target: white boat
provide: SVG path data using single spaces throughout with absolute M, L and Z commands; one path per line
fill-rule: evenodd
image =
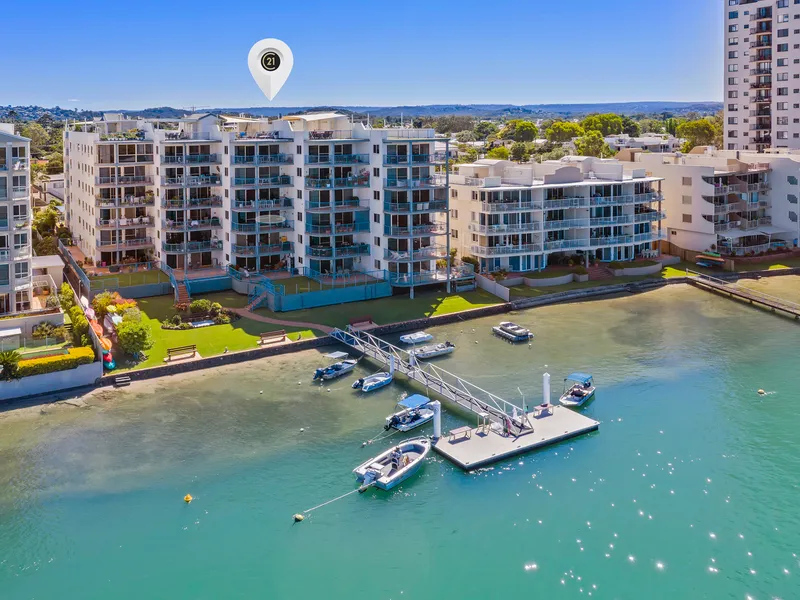
M 409 351 L 409 355 L 413 356 L 417 359 L 428 359 L 452 353 L 455 349 L 455 345 L 448 341 L 447 342 L 430 345 Z
M 594 396 L 596 388 L 593 384 L 593 377 L 589 374 L 576 372 L 571 374 L 565 379 L 564 392 L 560 398 L 560 404 L 567 407 L 578 407 L 582 406 Z
M 413 345 L 429 341 L 433 339 L 433 335 L 429 334 L 430 333 L 419 331 L 421 332 L 417 332 L 400 336 L 400 341 L 406 344 L 411 344 Z
M 363 378 L 357 379 L 352 385 L 352 389 L 360 389 L 366 393 L 380 389 L 390 384 L 393 380 L 393 375 L 388 372 L 380 372 Z
M 427 405 L 431 400 L 427 397 L 419 394 L 415 394 L 404 399 L 396 405 L 400 410 L 388 416 L 386 420 L 385 430 L 394 429 L 402 432 L 406 432 L 421 426 L 427 423 L 433 419 L 434 413 Z
M 492 330 L 495 334 L 511 342 L 520 342 L 527 341 L 533 338 L 534 336 L 529 329 L 526 329 L 511 322 L 502 322 L 497 326 L 493 327 Z
M 379 456 L 372 458 L 360 465 L 353 471 L 358 481 L 363 483 L 358 490 L 362 492 L 373 485 L 381 489 L 390 490 L 416 473 L 422 465 L 424 460 L 431 448 L 431 442 L 426 438 L 415 438 L 404 442 L 387 450 Z
M 326 357 L 334 359 L 339 361 L 326 367 L 316 369 L 313 380 L 331 380 L 342 376 L 352 371 L 355 367 L 357 363 L 356 359 L 347 358 L 349 355 L 343 352 L 336 352 L 325 355 Z

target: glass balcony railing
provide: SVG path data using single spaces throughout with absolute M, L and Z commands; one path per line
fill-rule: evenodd
M 112 219 L 96 219 L 96 225 L 101 228 L 126 228 L 149 227 L 154 225 L 154 220 L 152 216 L 142 216 L 140 217 L 136 217 Z
M 428 177 L 408 178 L 384 178 L 384 187 L 389 188 L 398 188 L 402 189 L 434 187 L 440 187 L 445 185 L 445 181 L 444 177 L 438 176 L 426 176 Z
M 232 202 L 232 208 L 236 210 L 277 209 L 289 208 L 293 208 L 294 202 L 292 198 L 288 197 L 280 197 L 282 198 L 251 200 L 242 200 L 234 199 Z
M 153 238 L 149 237 L 143 237 L 139 238 L 134 238 L 119 240 L 97 240 L 95 245 L 99 248 L 106 247 L 124 248 L 141 247 L 153 245 Z
M 369 154 L 333 154 L 334 164 L 369 164 L 370 160 Z
M 544 222 L 544 230 L 574 229 L 581 228 L 588 228 L 590 225 L 590 219 L 566 219 L 564 220 L 553 220 Z
M 550 240 L 544 242 L 544 251 L 553 251 L 571 249 L 585 248 L 589 247 L 589 239 L 564 239 L 562 240 Z
M 489 213 L 500 212 L 515 212 L 537 210 L 542 210 L 543 206 L 542 202 L 526 201 L 521 201 L 517 202 L 481 202 L 481 212 Z
M 232 253 L 241 256 L 270 255 L 290 253 L 294 251 L 294 246 L 293 242 L 284 242 L 276 244 L 259 244 L 255 243 L 235 244 L 231 246 Z
M 489 235 L 512 233 L 520 233 L 540 231 L 542 228 L 540 222 L 529 222 L 525 223 L 505 223 L 488 225 L 484 225 L 477 223 L 470 223 L 469 228 L 471 232 Z
M 264 233 L 274 231 L 292 231 L 294 228 L 294 220 L 285 220 L 281 222 L 271 223 L 247 222 L 235 222 L 231 223 L 231 231 L 239 233 Z
M 167 186 L 206 186 L 219 185 L 221 181 L 220 175 L 212 175 L 207 175 L 188 176 L 168 177 L 162 177 L 162 185 Z
M 206 240 L 204 241 L 194 241 L 179 243 L 172 243 L 162 242 L 162 250 L 171 253 L 181 253 L 208 250 L 222 250 L 222 240 Z
M 411 213 L 440 212 L 448 210 L 448 204 L 447 200 L 433 200 L 428 202 L 398 203 L 384 202 L 384 211 L 390 213 L 398 213 L 400 214 Z
M 370 245 L 365 243 L 360 244 L 342 245 L 334 247 L 320 246 L 306 246 L 306 254 L 311 257 L 323 258 L 363 256 L 368 256 L 370 253 Z
M 487 246 L 475 245 L 471 246 L 471 251 L 474 256 L 487 257 L 504 255 L 527 254 L 541 251 L 541 247 L 535 244 L 510 244 L 508 245 Z
M 369 210 L 369 201 L 354 197 L 349 199 L 338 200 L 331 202 L 307 201 L 305 205 L 307 211 L 312 212 L 348 211 L 355 210 Z
M 624 236 L 596 237 L 590 238 L 590 243 L 591 247 L 603 247 L 628 244 L 632 244 L 634 240 L 632 235 L 622 235 Z
M 320 224 L 306 223 L 305 232 L 320 235 L 335 235 L 370 231 L 370 222 L 351 222 L 349 223 L 338 223 L 333 225 L 329 224 Z
M 437 260 L 447 258 L 447 247 L 444 245 L 434 245 L 417 248 L 410 250 L 392 250 L 388 248 L 384 250 L 384 258 L 391 262 L 409 262 L 427 260 Z
M 426 236 L 429 235 L 442 235 L 446 233 L 446 225 L 437 223 L 415 225 L 411 227 L 405 226 L 393 226 L 387 223 L 384 227 L 384 234 L 389 236 L 396 237 Z
M 250 186 L 269 187 L 288 186 L 292 185 L 292 176 L 280 175 L 278 176 L 252 177 L 237 177 L 233 178 L 233 186 Z

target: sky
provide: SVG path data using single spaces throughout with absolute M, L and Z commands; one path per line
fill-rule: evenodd
M 599 103 L 633 101 L 722 101 L 723 92 L 723 0 L 551 0 L 433 1 L 239 0 L 235 3 L 173 0 L 114 2 L 78 0 L 38 0 L 34 3 L 13 2 L 4 10 L 3 29 L 4 60 L 0 69 L 0 105 L 38 105 L 90 109 L 138 109 L 155 106 L 232 108 L 258 106 L 361 105 Z M 246 65 L 249 48 L 267 36 L 284 40 L 294 52 L 294 69 L 280 93 L 270 102 L 255 84 Z

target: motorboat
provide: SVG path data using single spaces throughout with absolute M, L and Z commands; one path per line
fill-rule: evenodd
M 324 356 L 338 361 L 326 367 L 316 369 L 313 380 L 331 380 L 342 376 L 352 371 L 355 367 L 357 363 L 356 359 L 349 358 L 349 355 L 343 352 L 333 352 Z
M 593 384 L 593 375 L 577 372 L 569 375 L 564 381 L 564 392 L 560 398 L 560 404 L 567 407 L 578 407 L 582 406 L 594 396 L 596 388 Z
M 455 350 L 455 345 L 448 341 L 447 342 L 424 346 L 410 351 L 409 350 L 409 355 L 413 356 L 417 359 L 429 359 L 449 354 Z
M 535 335 L 528 329 L 522 327 L 511 322 L 501 322 L 499 325 L 492 328 L 493 333 L 509 341 L 516 343 L 531 340 Z
M 431 400 L 427 397 L 419 394 L 415 394 L 404 399 L 397 404 L 398 411 L 388 416 L 384 428 L 387 431 L 392 428 L 402 432 L 406 432 L 421 426 L 427 423 L 433 419 L 434 413 L 427 405 Z
M 390 490 L 415 474 L 422 465 L 431 448 L 431 442 L 426 438 L 414 438 L 401 443 L 388 449 L 378 456 L 370 459 L 358 466 L 353 471 L 358 481 L 362 483 L 359 489 L 361 493 L 373 485 L 384 490 Z
M 426 332 L 421 331 L 417 332 L 400 336 L 400 341 L 406 344 L 414 345 L 422 343 L 429 341 L 433 339 L 433 335 Z
M 352 389 L 360 389 L 366 393 L 380 389 L 388 385 L 393 381 L 393 377 L 392 373 L 386 372 L 379 372 L 356 380 L 352 385 Z

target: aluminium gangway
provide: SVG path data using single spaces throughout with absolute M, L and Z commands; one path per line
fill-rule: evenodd
M 715 278 L 705 274 L 693 271 L 687 269 L 688 280 L 690 284 L 698 288 L 728 296 L 732 299 L 736 299 L 765 307 L 774 312 L 778 311 L 796 320 L 800 320 L 800 304 L 766 294 L 757 290 L 739 285 L 736 281 L 732 282 Z
M 405 350 L 397 347 L 367 332 L 348 326 L 346 330 L 336 329 L 331 332 L 330 336 L 366 356 L 391 368 L 392 363 L 396 371 L 425 386 L 427 390 L 434 391 L 444 398 L 481 417 L 488 414 L 488 419 L 501 425 L 509 419 L 520 429 L 532 428 L 524 406 L 518 406 L 499 397 L 429 362 L 418 361 Z

